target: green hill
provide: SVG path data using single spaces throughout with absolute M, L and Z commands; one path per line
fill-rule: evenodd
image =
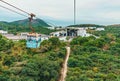
M 105 27 L 102 25 L 90 24 L 79 24 L 75 25 L 70 25 L 67 27 Z
M 113 25 L 109 25 L 106 27 L 120 27 L 120 24 L 114 24 Z
M 14 34 L 22 32 L 31 32 L 30 28 L 29 27 L 29 23 L 28 19 L 23 19 L 25 20 L 20 20 L 12 22 L 8 22 L 2 21 L 0 23 L 0 29 L 5 30 L 6 30 L 10 33 L 14 33 Z M 34 19 L 32 22 L 32 27 L 34 28 L 35 32 L 41 33 L 44 34 L 48 34 L 54 31 L 55 30 L 51 30 L 45 27 L 49 27 L 51 25 L 49 25 L 44 21 L 40 19 Z
M 37 27 L 35 26 L 45 27 L 49 27 L 51 25 L 49 25 L 44 21 L 40 19 L 34 19 L 32 22 L 32 26 Z M 8 23 L 10 24 L 17 25 L 25 26 L 28 26 L 29 22 L 29 20 L 27 19 L 23 19 L 25 20 L 20 20 L 12 22 Z

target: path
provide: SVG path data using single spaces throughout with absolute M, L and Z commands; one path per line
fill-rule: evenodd
M 65 80 L 67 73 L 67 67 L 68 61 L 70 54 L 70 47 L 66 47 L 67 52 L 66 55 L 65 60 L 62 67 L 61 72 L 60 79 L 57 81 L 65 81 Z

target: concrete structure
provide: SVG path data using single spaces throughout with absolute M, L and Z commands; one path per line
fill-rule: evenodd
M 39 35 L 41 39 L 41 41 L 48 40 L 49 38 L 49 36 L 44 34 L 39 34 Z
M 11 40 L 16 41 L 22 40 L 20 36 L 15 35 L 11 34 L 7 34 L 3 36 L 5 36 L 5 37 Z
M 71 37 L 76 36 L 80 36 L 84 37 L 88 34 L 87 33 L 85 28 L 73 27 L 67 27 L 66 29 L 67 33 L 67 36 L 73 36 Z
M 24 33 L 19 34 L 21 35 L 8 34 L 2 35 L 9 39 L 15 41 L 23 40 L 27 40 L 27 37 L 28 33 L 26 32 Z M 41 41 L 48 40 L 49 38 L 49 36 L 42 34 L 38 34 L 38 35 L 41 39 Z
M 21 39 L 27 39 L 27 37 L 28 33 L 26 32 L 20 34 Z
M 50 36 L 61 37 L 59 36 L 63 37 L 61 36 L 66 36 L 67 32 L 63 30 L 61 31 L 59 31 L 50 33 Z
M 95 27 L 80 27 L 82 28 L 89 29 L 93 30 L 97 28 Z
M 63 41 L 67 41 L 66 36 L 62 37 L 59 37 L 59 40 Z
M 104 31 L 106 29 L 102 28 L 96 28 L 96 31 Z
M 54 27 L 47 27 L 48 29 L 53 30 L 62 30 L 66 28 L 59 26 L 61 27 L 56 27 L 52 26 Z
M 65 41 L 67 40 L 66 37 L 70 37 L 71 41 L 74 37 L 78 36 L 87 37 L 92 35 L 88 33 L 87 32 L 85 28 L 73 27 L 67 27 L 65 28 L 64 29 L 64 30 L 50 33 L 50 36 L 53 37 L 58 37 L 60 40 Z
M 53 30 L 56 28 L 54 27 L 47 27 L 48 29 Z
M 3 30 L 0 30 L 0 34 L 4 35 L 8 34 L 8 32 Z
M 87 32 L 85 28 L 73 27 L 67 27 L 65 28 L 64 29 L 64 30 L 50 33 L 50 36 L 53 37 L 57 37 L 61 40 L 64 41 L 68 40 L 66 38 L 67 36 L 71 38 L 69 39 L 72 39 L 77 36 L 87 37 L 92 35 L 88 33 Z

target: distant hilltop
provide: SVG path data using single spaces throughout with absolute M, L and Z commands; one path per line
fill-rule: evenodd
M 110 27 L 120 27 L 120 24 L 114 24 L 112 25 L 107 25 Z
M 0 26 L 1 24 L 4 25 L 15 25 L 28 26 L 29 22 L 29 20 L 27 19 L 23 19 L 25 20 L 21 20 L 10 22 L 0 21 Z M 44 21 L 41 19 L 34 19 L 32 22 L 32 26 L 33 26 L 37 27 L 35 26 L 46 27 L 50 27 L 50 25 L 49 25 Z
M 107 25 L 106 26 L 104 25 L 90 24 L 79 24 L 75 25 L 70 25 L 67 27 L 94 27 L 98 28 L 105 27 L 120 27 L 120 24 Z
M 67 27 L 106 27 L 104 25 L 100 25 L 92 24 L 78 24 L 76 25 L 70 25 Z

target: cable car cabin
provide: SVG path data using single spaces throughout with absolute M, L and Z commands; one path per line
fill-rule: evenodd
M 26 44 L 27 48 L 36 48 L 40 47 L 41 40 L 41 36 L 40 38 L 39 35 L 35 33 L 31 33 L 33 34 L 28 34 L 27 36 L 27 40 Z

